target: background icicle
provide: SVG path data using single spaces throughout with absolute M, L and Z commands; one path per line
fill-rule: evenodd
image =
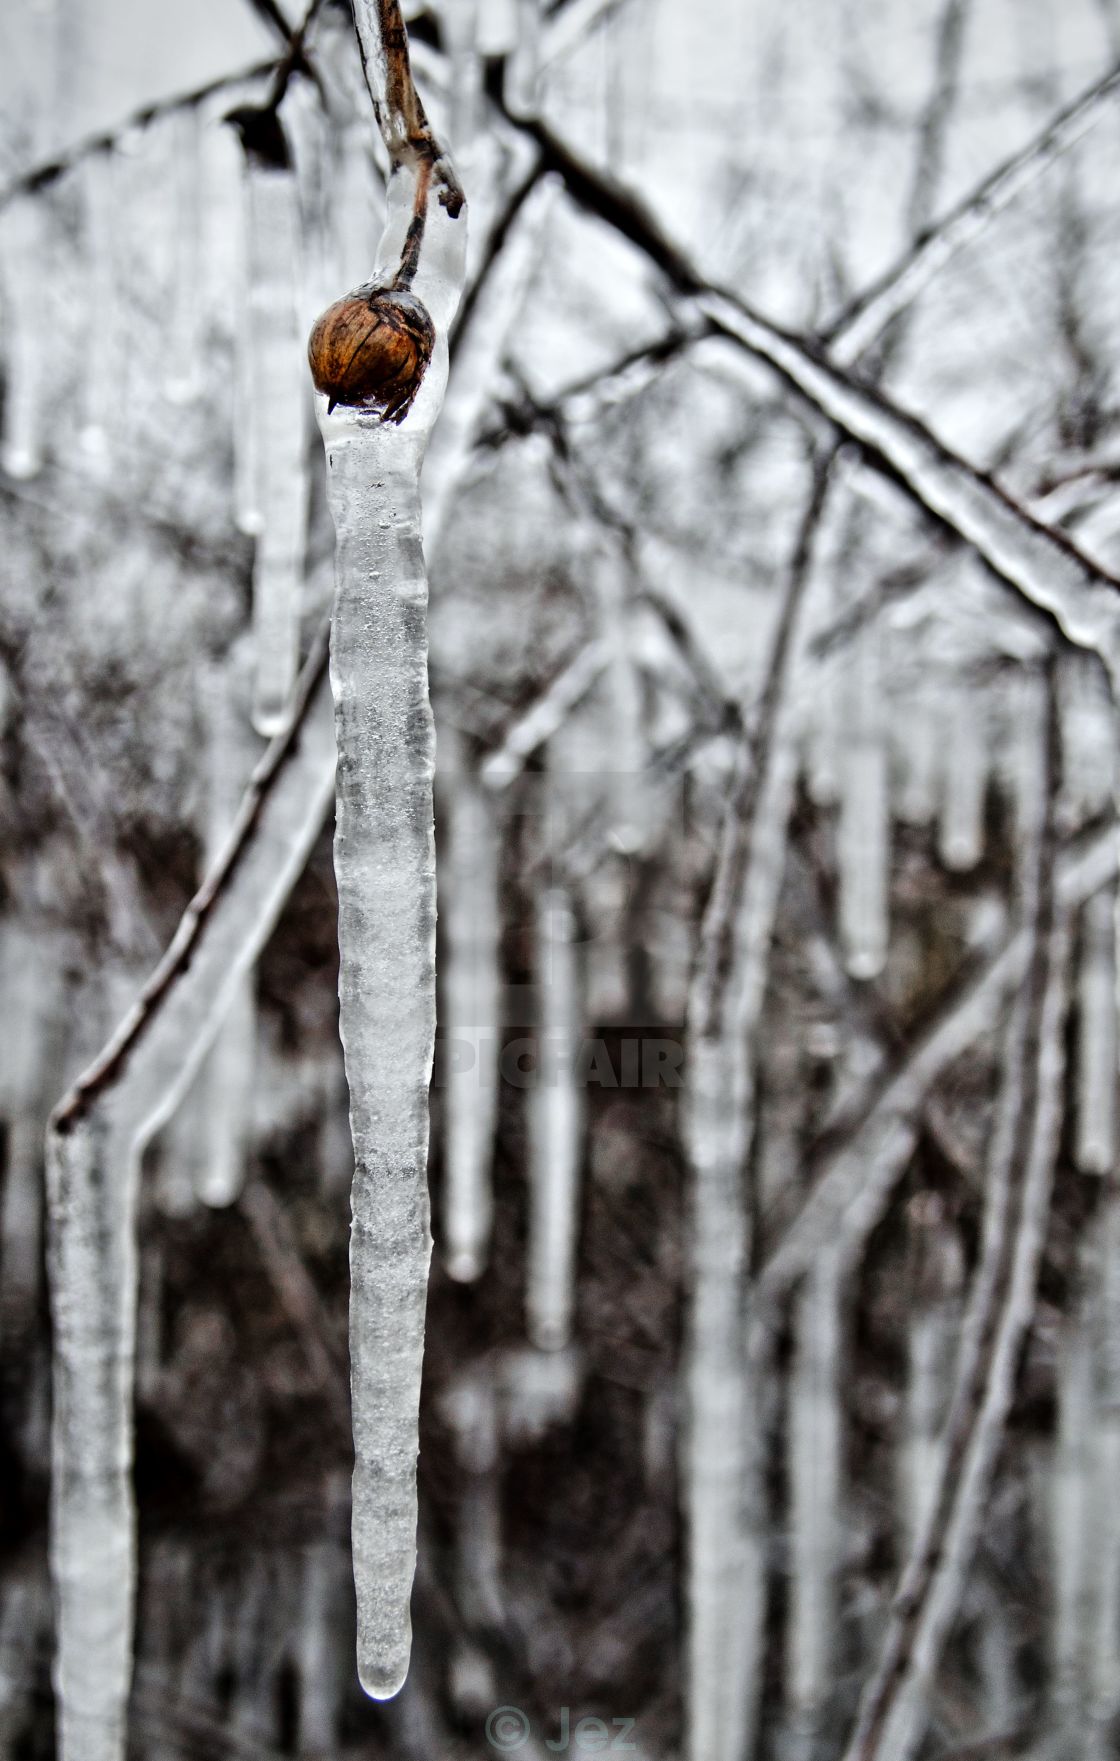
M 443 1247 L 449 1273 L 458 1280 L 477 1278 L 487 1259 L 492 1219 L 491 1169 L 498 1098 L 500 955 L 499 843 L 493 800 L 462 759 L 461 743 L 451 728 L 440 729 L 437 750 L 440 775 L 445 776 L 447 797 L 442 918 L 446 957 L 442 975 L 442 1039 L 445 1046 Z
M 576 923 L 570 894 L 564 885 L 546 881 L 536 900 L 535 966 L 537 1058 L 529 1092 L 529 1219 L 526 1304 L 529 1339 L 540 1349 L 557 1350 L 568 1344 L 573 1324 L 577 1240 L 583 1155 L 583 1105 L 577 1065 L 583 1030 Z
M 257 666 L 253 719 L 260 734 L 274 735 L 284 723 L 298 667 L 300 603 L 305 553 L 308 487 L 306 417 L 307 399 L 298 303 L 302 244 L 295 174 L 279 120 L 274 117 L 270 128 L 251 111 L 244 125 L 247 283 L 242 393 L 248 401 L 241 418 L 250 428 L 241 468 L 241 523 L 247 531 L 258 530 L 253 569 L 253 625 Z

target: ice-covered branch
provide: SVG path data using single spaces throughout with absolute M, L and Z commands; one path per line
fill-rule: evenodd
M 754 1127 L 755 1038 L 762 1006 L 796 773 L 794 680 L 803 658 L 808 631 L 809 584 L 815 536 L 829 476 L 818 469 L 794 556 L 757 717 L 757 732 L 748 757 L 745 747 L 722 825 L 717 865 L 703 919 L 687 1014 L 688 1070 L 682 1125 L 691 1182 L 692 1283 L 686 1373 L 688 1407 L 684 1491 L 688 1532 L 688 1751 L 693 1761 L 730 1761 L 744 1750 L 760 1684 L 747 1660 L 757 1656 L 764 1602 L 761 1583 L 750 1579 L 754 1558 L 741 1514 L 751 1420 L 742 1323 L 747 1253 L 745 1170 Z
M 899 479 L 918 506 L 962 540 L 1029 603 L 1052 620 L 1072 643 L 1099 653 L 1111 670 L 1120 667 L 1120 583 L 1066 538 L 1024 509 L 986 475 L 953 452 L 915 416 L 846 371 L 810 340 L 781 328 L 730 293 L 709 283 L 689 255 L 668 236 L 640 196 L 592 167 L 542 121 L 509 118 L 536 142 L 543 167 L 559 174 L 573 200 L 606 222 L 651 260 L 683 300 L 685 316 L 698 316 L 772 370 L 847 438 L 859 444 L 870 461 Z
M 372 280 L 328 309 L 315 325 L 309 346 L 337 540 L 331 666 L 339 756 L 335 856 L 339 898 L 340 1004 L 355 1156 L 351 1245 L 351 1377 L 355 1451 L 353 1540 L 358 1612 L 358 1674 L 373 1697 L 392 1697 L 405 1680 L 410 1648 L 409 1600 L 415 1566 L 418 1415 L 430 1233 L 427 1181 L 428 1097 L 435 1029 L 434 737 L 427 678 L 427 586 L 420 530 L 420 468 L 447 381 L 447 331 L 459 300 L 465 272 L 466 222 L 463 194 L 413 87 L 405 29 L 395 0 L 357 0 L 355 16 L 367 84 L 391 164 L 386 223 Z
M 820 335 L 835 361 L 853 364 L 881 335 L 892 319 L 913 301 L 951 258 L 976 238 L 986 226 L 1062 154 L 1070 149 L 1102 117 L 1107 103 L 1120 89 L 1120 67 L 1114 67 L 1101 79 L 1088 86 L 1041 131 L 999 165 L 944 216 L 921 232 L 909 251 L 844 308 Z
M 47 1143 L 50 1226 L 49 1264 L 55 1335 L 52 1561 L 58 1608 L 58 1680 L 62 1761 L 121 1761 L 130 1666 L 135 1550 L 131 1478 L 133 1373 L 137 1286 L 136 1213 L 139 1160 L 144 1147 L 186 1091 L 244 975 L 256 960 L 318 833 L 332 787 L 335 754 L 323 638 L 304 671 L 290 727 L 273 742 L 256 772 L 226 846 L 192 902 L 171 944 L 126 1020 L 53 1115 Z

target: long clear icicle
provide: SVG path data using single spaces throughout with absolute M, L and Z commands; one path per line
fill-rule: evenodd
M 562 885 L 546 885 L 536 904 L 536 973 L 539 1049 L 537 1069 L 530 1095 L 530 1203 L 526 1307 L 530 1340 L 540 1348 L 554 1350 L 567 1345 L 572 1330 L 580 1175 L 583 1147 L 583 1107 L 576 1067 L 582 1024 L 582 1017 L 575 921 L 569 894 Z
M 197 895 L 162 961 L 108 1046 L 55 1113 L 48 1138 L 49 1264 L 54 1325 L 54 1393 L 51 1562 L 58 1615 L 56 1687 L 59 1698 L 60 1761 L 122 1761 L 125 1747 L 125 1711 L 130 1676 L 135 1567 L 132 1461 L 132 1397 L 137 1291 L 136 1205 L 139 1159 L 145 1145 L 173 1112 L 189 1086 L 242 977 L 254 964 L 318 832 L 333 790 L 334 746 L 329 693 L 321 657 L 308 670 L 293 735 L 278 738 L 262 763 L 219 864 Z
M 249 151 L 245 171 L 247 284 L 244 346 L 250 354 L 245 366 L 249 406 L 244 416 L 252 428 L 247 467 L 257 475 L 256 508 L 243 508 L 250 530 L 260 521 L 253 568 L 253 622 L 257 667 L 253 720 L 260 733 L 271 736 L 279 730 L 287 713 L 298 666 L 300 599 L 304 571 L 308 498 L 308 464 L 305 427 L 307 404 L 303 341 L 299 319 L 299 269 L 301 246 L 297 181 L 292 167 L 264 163 Z
M 336 530 L 336 584 L 331 657 L 338 751 L 335 864 L 339 898 L 340 1006 L 355 1158 L 352 1200 L 350 1342 L 355 1462 L 352 1530 L 358 1618 L 358 1671 L 372 1697 L 391 1698 L 406 1679 L 411 1640 L 409 1601 L 416 1559 L 418 1414 L 430 1238 L 427 1180 L 428 1098 L 435 1030 L 434 736 L 427 681 L 427 586 L 420 532 L 419 468 L 447 383 L 447 333 L 465 277 L 466 212 L 456 200 L 443 205 L 445 164 L 412 152 L 418 107 L 401 44 L 405 41 L 395 0 L 359 0 L 354 13 L 393 168 L 376 274 L 384 287 L 400 274 L 419 198 L 424 227 L 410 290 L 426 308 L 434 329 L 434 350 L 415 401 L 401 424 L 381 420 L 376 411 L 316 400 L 327 460 L 328 493 Z
M 485 1263 L 492 1221 L 491 1165 L 497 1108 L 500 998 L 499 959 L 500 946 L 499 843 L 494 804 L 473 767 L 455 762 L 459 742 L 450 729 L 440 729 L 438 748 L 440 775 L 447 778 L 446 850 L 442 871 L 446 881 L 441 908 L 446 954 L 442 983 L 443 1003 L 442 1037 L 446 1048 L 443 1236 L 447 1268 L 453 1279 L 477 1278 Z

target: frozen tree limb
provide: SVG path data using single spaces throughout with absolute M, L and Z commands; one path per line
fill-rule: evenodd
M 544 168 L 558 173 L 573 200 L 611 225 L 661 271 L 683 301 L 685 318 L 698 316 L 772 370 L 847 438 L 858 443 L 870 462 L 899 479 L 918 506 L 962 540 L 1029 603 L 1053 621 L 1071 643 L 1100 654 L 1111 672 L 1120 669 L 1120 582 L 1078 550 L 1070 540 L 1026 511 L 993 481 L 939 440 L 919 419 L 841 367 L 812 342 L 771 322 L 732 294 L 709 283 L 689 256 L 665 232 L 639 196 L 585 162 L 545 123 L 509 117 L 536 141 Z
M 952 257 L 976 239 L 986 226 L 1061 155 L 1073 147 L 1101 117 L 1107 103 L 1120 89 L 1120 67 L 1113 67 L 1104 77 L 1087 87 L 1016 153 L 1008 157 L 950 211 L 921 232 L 908 252 L 843 309 L 820 335 L 834 360 L 842 364 L 853 364 L 876 342 L 892 319 L 913 302 Z
M 419 470 L 447 381 L 447 335 L 465 275 L 466 222 L 464 196 L 413 87 L 405 29 L 396 0 L 358 0 L 355 16 L 366 83 L 391 165 L 386 224 L 373 281 L 330 308 L 316 324 L 309 346 L 337 540 L 331 666 L 339 756 L 335 856 L 339 898 L 340 1005 L 355 1157 L 351 1244 L 351 1381 L 355 1452 L 353 1540 L 358 1612 L 358 1668 L 364 1688 L 377 1699 L 395 1696 L 407 1674 L 411 1635 L 409 1601 L 415 1567 L 417 1430 L 430 1235 L 427 1181 L 428 1099 L 435 1031 L 434 736 L 427 681 L 427 584 L 420 534 Z
M 137 1292 L 136 1210 L 139 1163 L 143 1148 L 185 1094 L 244 975 L 256 960 L 318 833 L 334 781 L 334 747 L 324 637 L 304 669 L 290 727 L 274 741 L 257 769 L 228 842 L 188 909 L 171 944 L 133 1008 L 101 1054 L 56 1109 L 46 1138 L 50 1221 L 49 1267 L 55 1334 L 55 1361 L 51 1559 L 58 1609 L 57 1685 L 60 1702 L 60 1761 L 121 1761 L 124 1750 L 135 1574 L 131 1415 Z
M 688 1541 L 688 1752 L 693 1761 L 733 1761 L 744 1749 L 760 1689 L 757 1666 L 765 1605 L 761 1572 L 741 1511 L 752 1419 L 748 1369 L 743 1350 L 742 1308 L 748 1248 L 744 1174 L 754 1127 L 754 1061 L 796 773 L 794 680 L 803 657 L 809 628 L 808 605 L 813 545 L 829 474 L 819 467 L 798 540 L 757 717 L 757 732 L 749 757 L 744 748 L 725 814 L 716 869 L 702 923 L 686 1023 L 689 1063 L 682 1132 L 691 1176 L 692 1293 L 688 1329 L 685 1488 Z

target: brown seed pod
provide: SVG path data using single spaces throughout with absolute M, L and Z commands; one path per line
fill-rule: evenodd
M 383 420 L 400 424 L 411 407 L 432 354 L 435 339 L 433 324 L 423 304 L 409 291 L 361 289 L 336 302 L 317 320 L 309 339 L 308 356 L 315 387 L 328 396 L 330 410 L 337 404 L 380 411 Z

